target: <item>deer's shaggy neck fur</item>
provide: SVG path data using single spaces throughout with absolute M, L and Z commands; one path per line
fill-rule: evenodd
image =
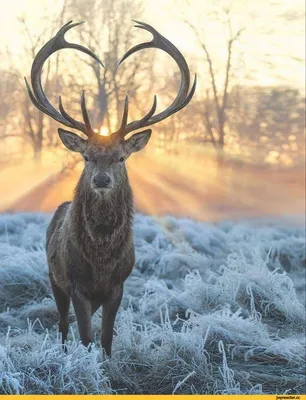
M 124 241 L 130 236 L 133 216 L 133 197 L 126 171 L 125 172 L 121 184 L 116 186 L 108 193 L 104 195 L 100 195 L 92 190 L 83 171 L 76 188 L 74 198 L 70 206 L 70 218 L 68 219 L 69 229 L 72 234 L 72 239 L 74 243 L 87 259 L 94 261 L 98 258 L 99 262 L 111 260 L 124 244 Z

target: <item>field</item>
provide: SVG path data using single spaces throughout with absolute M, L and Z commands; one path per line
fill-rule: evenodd
M 125 286 L 125 294 L 117 319 L 112 359 L 103 359 L 99 343 L 101 309 L 93 317 L 96 345 L 90 354 L 79 344 L 74 314 L 71 308 L 71 327 L 69 335 L 68 354 L 62 353 L 57 332 L 57 311 L 50 291 L 44 246 L 46 226 L 51 214 L 18 213 L 0 215 L 0 393 L 22 393 L 257 393 L 305 393 L 305 253 L 303 229 L 296 225 L 260 219 L 251 221 L 207 223 L 172 217 L 153 217 L 137 214 L 134 226 L 137 257 L 136 265 Z

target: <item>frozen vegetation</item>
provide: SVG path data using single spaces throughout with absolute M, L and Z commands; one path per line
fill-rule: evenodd
M 112 359 L 103 359 L 99 343 L 101 309 L 93 318 L 96 341 L 93 351 L 89 353 L 79 344 L 74 314 L 71 308 L 71 327 L 67 354 L 62 353 L 57 332 L 57 312 L 50 290 L 44 246 L 46 226 L 51 216 L 40 214 L 1 214 L 0 219 L 0 393 L 196 393 L 305 393 L 305 253 L 303 229 L 265 222 L 221 223 L 214 225 L 169 217 L 161 219 L 137 215 L 134 223 L 137 258 L 135 269 L 126 282 L 124 299 L 117 317 Z

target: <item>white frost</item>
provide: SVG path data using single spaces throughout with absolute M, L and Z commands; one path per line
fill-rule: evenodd
M 171 217 L 160 219 L 136 214 L 134 227 L 137 263 L 126 283 L 123 302 L 117 317 L 112 360 L 103 359 L 99 342 L 101 319 L 99 310 L 93 318 L 96 345 L 89 354 L 79 343 L 73 309 L 71 309 L 71 327 L 69 337 L 68 354 L 63 354 L 57 332 L 57 313 L 50 289 L 45 252 L 45 232 L 50 216 L 42 214 L 2 214 L 0 218 L 0 393 L 16 394 L 31 393 L 195 393 L 305 393 L 305 239 L 302 229 L 268 222 L 223 223 L 212 225 Z

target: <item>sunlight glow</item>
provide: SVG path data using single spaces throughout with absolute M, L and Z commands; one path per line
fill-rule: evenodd
M 104 126 L 102 126 L 100 130 L 99 134 L 103 136 L 108 136 L 109 134 L 108 128 Z

